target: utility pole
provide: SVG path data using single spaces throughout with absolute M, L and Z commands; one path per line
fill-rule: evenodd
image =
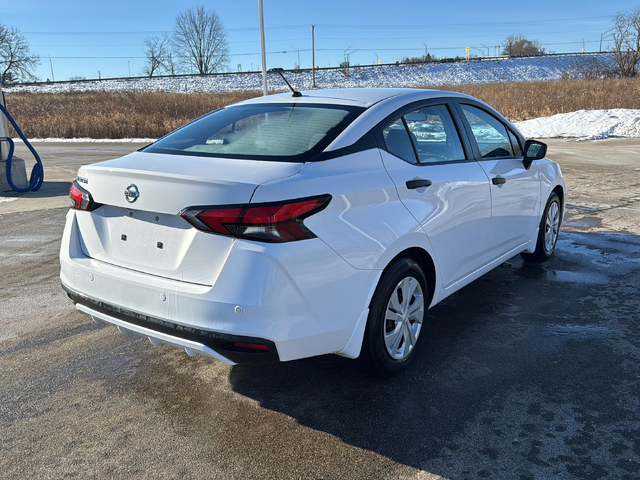
M 265 42 L 264 25 L 263 0 L 259 0 L 259 9 L 260 25 L 261 47 L 262 67 L 263 89 L 263 93 L 265 96 L 268 95 L 267 79 L 266 56 Z
M 602 48 L 603 40 L 608 38 L 610 36 L 610 32 L 611 32 L 616 29 L 614 28 L 612 28 L 602 33 L 601 34 L 600 42 L 599 53 L 602 53 Z
M 292 45 L 289 46 L 293 48 L 298 51 L 297 52 L 298 63 L 297 64 L 299 70 L 300 68 L 300 52 L 299 48 Z
M 425 48 L 425 56 L 424 54 L 425 60 L 426 60 L 428 56 L 428 48 L 426 43 L 424 41 L 423 44 Z
M 487 49 L 487 56 L 490 56 L 490 52 L 489 47 L 485 46 L 487 45 L 481 44 L 481 46 Z
M 316 26 L 312 25 L 312 87 L 316 89 L 315 70 L 315 37 L 314 33 L 315 27 Z
M 349 76 L 349 63 L 348 50 L 352 48 L 353 45 L 351 45 L 346 49 L 344 50 L 344 54 L 345 70 L 346 76 Z
M 55 82 L 54 72 L 52 64 L 52 61 L 50 57 L 49 56 L 50 64 L 52 78 L 52 82 Z
M 130 61 L 128 61 L 128 72 L 129 78 L 131 78 L 130 63 Z

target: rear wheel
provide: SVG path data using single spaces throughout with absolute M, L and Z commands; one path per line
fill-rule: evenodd
M 559 197 L 554 191 L 550 196 L 541 219 L 536 246 L 536 250 L 532 253 L 521 253 L 522 257 L 527 261 L 539 263 L 548 260 L 554 253 L 561 223 L 561 210 Z
M 394 374 L 407 367 L 414 357 L 420 341 L 427 307 L 428 293 L 425 275 L 419 265 L 413 259 L 403 258 L 392 263 L 383 274 L 371 302 L 369 314 L 362 352 L 363 359 L 382 374 Z

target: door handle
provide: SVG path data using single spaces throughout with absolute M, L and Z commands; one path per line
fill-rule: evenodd
M 505 184 L 507 180 L 503 177 L 501 176 L 497 176 L 492 178 L 492 182 L 494 185 L 498 185 Z
M 427 179 L 413 179 L 415 180 L 410 180 L 406 181 L 406 187 L 409 189 L 415 189 L 419 188 L 428 187 L 432 185 L 431 181 Z

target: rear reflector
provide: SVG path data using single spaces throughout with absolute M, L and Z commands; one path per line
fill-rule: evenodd
M 189 207 L 181 212 L 181 216 L 196 228 L 202 231 L 248 239 L 273 243 L 279 243 L 314 238 L 314 234 L 304 225 L 303 220 L 325 208 L 331 199 L 330 195 L 319 196 L 274 203 L 201 207 Z
M 234 347 L 259 351 L 265 352 L 269 352 L 269 347 L 266 345 L 259 344 L 243 343 L 234 343 Z
M 74 181 L 71 186 L 69 191 L 70 207 L 74 209 L 81 210 L 86 210 L 88 211 L 93 210 L 101 205 L 95 204 L 89 192 L 79 185 L 77 181 Z

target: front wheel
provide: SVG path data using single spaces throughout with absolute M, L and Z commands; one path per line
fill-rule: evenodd
M 528 261 L 538 263 L 548 260 L 554 253 L 558 238 L 559 230 L 561 223 L 561 210 L 559 197 L 554 191 L 549 198 L 540 223 L 536 247 L 534 253 L 521 253 L 522 257 Z
M 413 259 L 403 258 L 392 263 L 384 273 L 372 298 L 362 351 L 363 360 L 380 372 L 385 375 L 396 373 L 407 367 L 414 357 L 420 340 L 427 309 L 428 294 L 426 278 L 420 266 Z

